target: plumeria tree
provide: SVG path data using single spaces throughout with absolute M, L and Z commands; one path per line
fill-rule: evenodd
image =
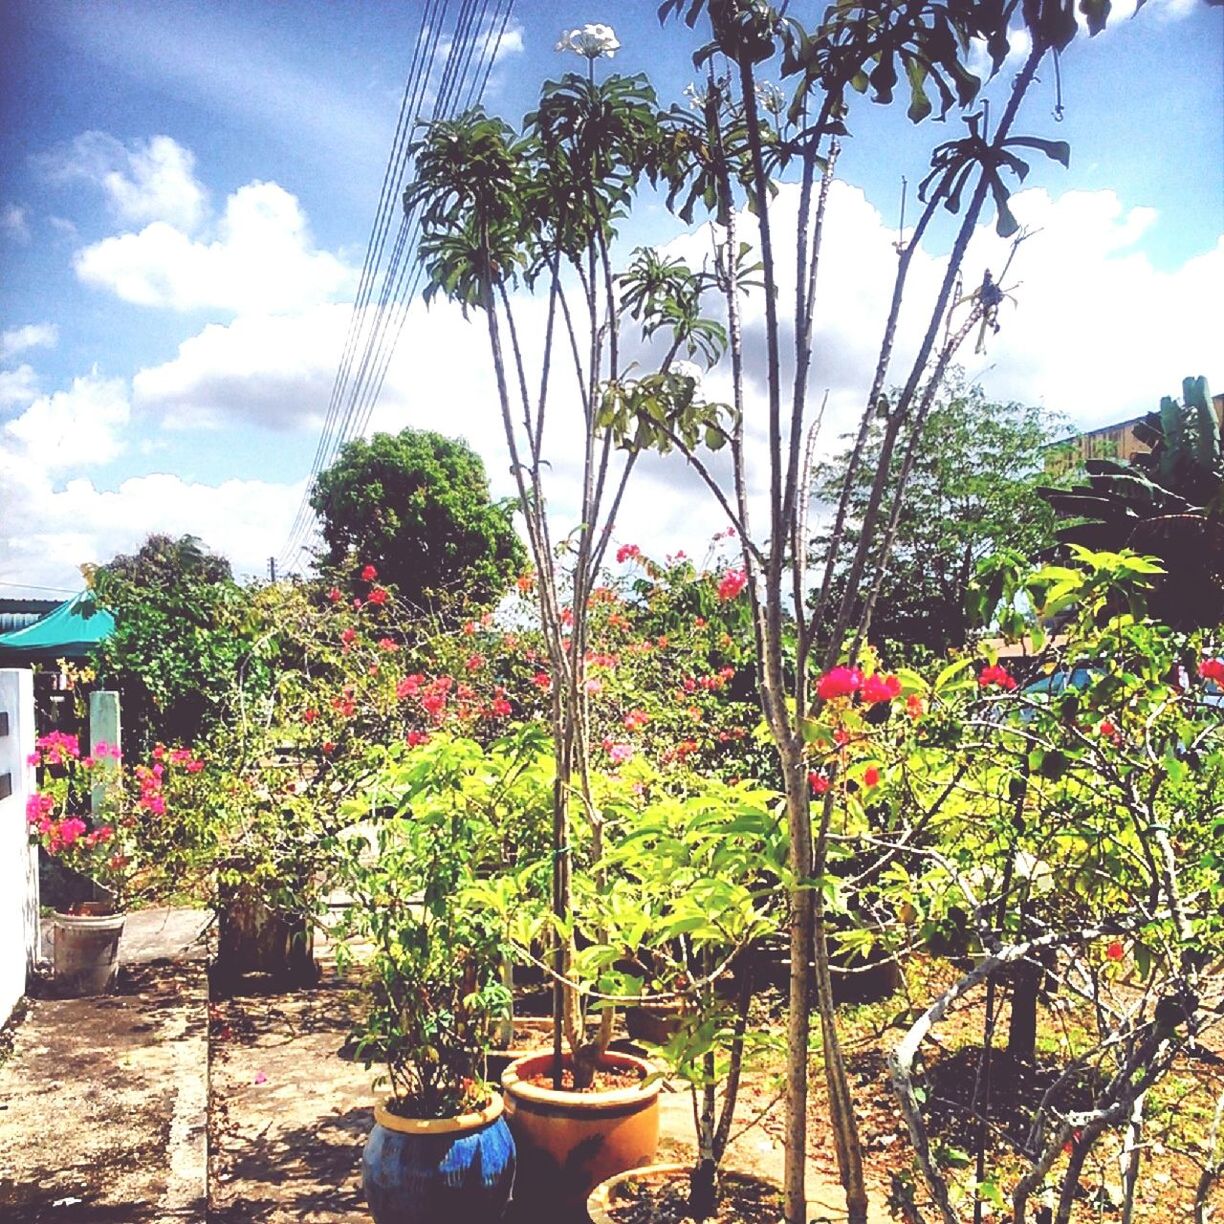
M 565 33 L 557 48 L 586 58 L 588 71 L 548 83 L 520 132 L 478 110 L 433 126 L 416 151 L 416 180 L 405 200 L 421 203 L 421 249 L 430 280 L 426 298 L 440 293 L 483 315 L 495 372 L 498 402 L 534 567 L 547 670 L 556 767 L 553 825 L 553 881 L 556 1084 L 560 1084 L 563 1029 L 574 1053 L 576 1081 L 588 1081 L 594 1067 L 579 1024 L 574 993 L 565 986 L 570 965 L 571 805 L 576 804 L 590 825 L 592 857 L 601 856 L 604 822 L 591 785 L 590 695 L 591 602 L 630 475 L 646 438 L 627 446 L 600 423 L 606 391 L 624 378 L 624 330 L 644 319 L 668 338 L 667 349 L 650 374 L 637 379 L 639 403 L 649 399 L 661 417 L 696 398 L 696 379 L 675 367 L 677 356 L 718 355 L 722 329 L 701 317 L 692 276 L 655 264 L 617 276 L 612 257 L 617 225 L 627 215 L 641 180 L 658 178 L 660 133 L 655 94 L 644 76 L 596 78 L 595 64 L 620 46 L 609 26 L 591 26 Z M 548 511 L 546 431 L 563 396 L 562 420 L 579 438 L 578 526 L 560 528 Z M 537 368 L 522 334 L 514 291 L 537 291 L 546 301 L 545 334 Z
M 831 8 L 813 25 L 791 5 L 776 7 L 761 0 L 666 0 L 659 16 L 705 27 L 710 39 L 693 58 L 706 77 L 696 94 L 698 113 L 673 109 L 667 170 L 671 200 L 685 220 L 705 206 L 716 227 L 713 287 L 721 296 L 728 330 L 732 402 L 728 411 L 690 403 L 667 415 L 605 413 L 609 429 L 647 422 L 654 446 L 681 451 L 723 507 L 740 541 L 756 642 L 758 694 L 788 801 L 791 889 L 785 1204 L 787 1222 L 804 1219 L 809 1001 L 815 987 L 834 1142 L 851 1222 L 866 1220 L 867 1195 L 855 1112 L 838 1038 L 827 944 L 827 893 L 809 883 L 828 876 L 834 788 L 826 790 L 813 823 L 808 778 L 812 721 L 824 701 L 810 677 L 843 659 L 852 671 L 862 652 L 924 426 L 953 358 L 968 337 L 996 325 L 1007 269 L 977 272 L 966 292 L 964 262 L 970 239 L 993 205 L 999 235 L 1021 237 L 1008 205 L 1007 175 L 1024 176 L 1030 150 L 1066 163 L 1067 146 L 1016 131 L 1020 110 L 1044 60 L 1065 50 L 1079 30 L 1071 2 L 930 4 L 858 3 Z M 913 121 L 963 108 L 968 135 L 938 146 L 920 192 L 921 213 L 898 247 L 897 270 L 874 371 L 863 371 L 864 408 L 824 556 L 809 579 L 806 566 L 808 475 L 821 409 L 809 401 L 821 254 L 840 139 L 850 130 L 855 93 L 890 103 L 903 72 Z M 893 369 L 894 348 L 913 261 L 942 209 L 957 217 L 936 291 L 921 307 L 918 350 L 904 372 Z M 749 412 L 741 297 L 755 281 L 762 285 L 765 341 L 764 470 L 759 471 L 746 443 Z M 1014 27 L 1023 27 L 1030 46 L 996 117 L 983 108 L 970 113 L 982 82 L 967 66 L 970 46 L 983 45 L 992 71 L 1002 67 Z M 796 227 L 786 246 L 794 255 L 794 309 L 779 293 L 782 247 L 772 200 L 782 176 L 797 177 Z M 854 547 L 848 544 L 846 524 L 873 420 L 886 418 Z M 732 478 L 720 481 L 699 447 L 728 448 Z M 1092 33 L 1103 27 L 1108 5 L 1085 5 Z M 751 504 L 749 489 L 766 487 L 763 510 Z M 764 86 L 761 76 L 773 71 L 786 88 Z M 901 389 L 891 401 L 883 391 L 895 382 Z M 790 370 L 784 370 L 783 348 L 790 343 Z M 835 601 L 833 579 L 845 578 Z

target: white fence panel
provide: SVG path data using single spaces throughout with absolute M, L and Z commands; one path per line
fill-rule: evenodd
M 34 788 L 34 771 L 27 760 L 34 751 L 35 735 L 33 688 L 33 673 L 28 669 L 0 669 L 0 1024 L 5 1023 L 26 991 L 27 979 L 39 954 L 39 909 L 37 851 L 28 838 L 26 803 Z

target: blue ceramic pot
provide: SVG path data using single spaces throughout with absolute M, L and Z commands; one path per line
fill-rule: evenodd
M 366 1201 L 377 1224 L 494 1224 L 502 1218 L 513 1187 L 516 1164 L 514 1141 L 502 1116 L 502 1098 L 497 1094 L 483 1111 L 450 1119 L 424 1120 L 401 1118 L 376 1105 L 376 1124 L 366 1144 L 363 1157 L 363 1181 Z

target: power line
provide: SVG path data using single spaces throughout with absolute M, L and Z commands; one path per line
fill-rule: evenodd
M 426 0 L 396 128 L 350 322 L 311 471 L 277 568 L 288 573 L 306 550 L 316 525 L 309 499 L 317 476 L 334 461 L 344 443 L 366 431 L 424 270 L 415 257 L 420 228 L 416 214 L 401 214 L 385 270 L 380 274 L 393 212 L 397 211 L 402 185 L 409 175 L 413 133 L 420 124 L 440 50 L 445 46 L 441 77 L 433 94 L 430 121 L 444 119 L 475 104 L 482 96 L 512 13 L 515 0 L 461 0 L 453 32 L 445 39 L 442 30 L 451 0 Z M 370 305 L 378 284 L 377 305 Z

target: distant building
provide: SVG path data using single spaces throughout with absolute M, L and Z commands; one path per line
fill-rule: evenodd
M 1135 436 L 1135 427 L 1143 421 L 1148 413 L 1128 420 L 1094 429 L 1054 444 L 1046 466 L 1049 471 L 1057 473 L 1084 460 L 1102 458 L 1131 462 L 1136 455 L 1148 453 L 1150 449 Z M 1224 393 L 1213 396 L 1213 405 L 1218 422 L 1224 427 Z
M 60 600 L 0 598 L 0 635 L 32 625 L 60 605 Z

